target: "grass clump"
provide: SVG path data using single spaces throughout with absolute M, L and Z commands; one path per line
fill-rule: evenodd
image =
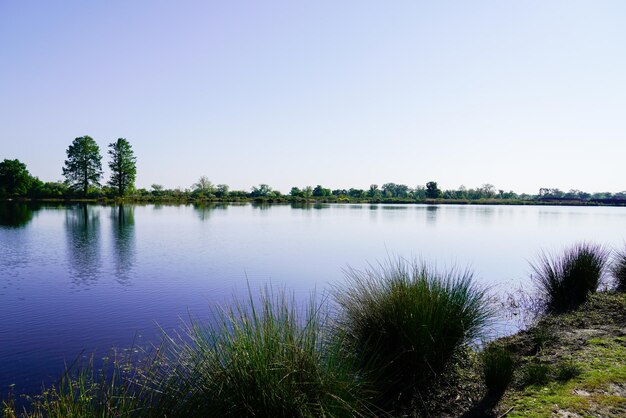
M 101 369 L 95 369 L 94 360 L 92 356 L 87 362 L 78 361 L 71 365 L 56 384 L 43 388 L 41 393 L 30 399 L 30 405 L 21 411 L 16 411 L 14 403 L 11 397 L 3 404 L 4 416 L 8 418 L 65 418 L 69 417 L 80 418 L 89 418 L 93 417 L 110 418 L 135 417 L 146 416 L 150 414 L 149 396 L 142 385 L 138 383 L 136 369 L 131 366 L 130 359 L 122 363 L 116 359 L 105 359 Z
M 582 368 L 577 364 L 570 360 L 566 360 L 561 362 L 556 365 L 555 373 L 555 377 L 557 381 L 564 382 L 568 381 L 578 376 L 582 373 Z
M 608 252 L 602 246 L 586 243 L 579 243 L 567 249 L 560 256 L 551 256 L 545 253 L 540 254 L 539 261 L 532 265 L 535 274 L 533 278 L 546 304 L 545 308 L 548 313 L 558 313 L 570 310 L 580 305 L 586 301 L 590 293 L 596 292 L 601 282 L 608 259 Z
M 492 344 L 485 349 L 482 354 L 482 371 L 485 384 L 487 388 L 488 396 L 500 397 L 506 390 L 512 380 L 516 364 L 514 356 L 508 348 L 497 344 Z
M 181 338 L 168 338 L 166 353 L 155 360 L 163 365 L 148 379 L 161 396 L 156 400 L 163 415 L 184 417 L 193 416 L 215 417 L 236 416 L 296 417 L 351 416 L 362 416 L 368 412 L 367 402 L 362 398 L 360 384 L 342 352 L 342 345 L 329 337 L 326 331 L 327 317 L 313 299 L 304 312 L 298 310 L 292 298 L 288 299 L 282 291 L 277 294 L 267 289 L 262 294 L 259 302 L 254 302 L 252 295 L 247 303 L 236 303 L 230 308 L 215 312 L 214 322 L 207 325 L 194 324 L 188 327 L 187 334 Z
M 615 287 L 618 292 L 626 292 L 626 248 L 623 250 L 615 253 L 612 264 L 611 268 L 611 272 L 613 277 L 615 281 Z
M 531 330 L 531 340 L 533 344 L 533 348 L 532 352 L 535 354 L 542 350 L 548 345 L 555 343 L 558 339 L 555 331 L 549 326 L 545 324 L 540 323 Z
M 543 385 L 547 384 L 550 380 L 553 371 L 551 365 L 544 363 L 538 362 L 540 363 L 531 363 L 527 364 L 523 371 L 523 382 L 525 386 L 532 385 Z
M 452 271 L 440 273 L 424 264 L 412 263 L 400 259 L 362 271 L 348 270 L 346 283 L 335 290 L 335 299 L 342 310 L 337 324 L 345 334 L 345 340 L 349 352 L 354 353 L 357 364 L 378 394 L 377 404 L 386 409 L 404 408 L 411 403 L 417 393 L 425 391 L 430 383 L 450 365 L 453 358 L 460 348 L 482 336 L 490 314 L 485 291 L 475 286 L 472 273 Z

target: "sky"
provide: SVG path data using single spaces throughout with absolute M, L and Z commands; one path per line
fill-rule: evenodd
M 436 180 L 441 188 L 476 187 L 489 182 L 499 189 L 535 194 L 542 187 L 616 192 L 626 190 L 626 8 L 625 1 L 502 1 L 322 1 L 70 1 L 0 0 L 0 160 L 16 158 L 27 164 L 30 173 L 45 181 L 61 180 L 66 150 L 75 137 L 92 136 L 101 148 L 106 177 L 107 145 L 122 136 L 130 141 L 137 157 L 137 187 L 150 188 L 151 184 L 187 188 L 205 174 L 213 183 L 246 190 L 263 182 L 285 193 L 293 186 L 321 185 L 331 188 L 367 188 L 370 184 L 401 183 L 412 187 Z

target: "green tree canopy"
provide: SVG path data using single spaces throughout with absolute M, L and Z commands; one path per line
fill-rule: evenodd
M 312 196 L 317 197 L 327 197 L 332 195 L 331 190 L 327 188 L 323 188 L 321 185 L 317 185 L 313 190 L 312 192 Z
M 27 169 L 25 164 L 16 159 L 12 160 L 5 159 L 4 161 L 0 163 L 0 196 L 5 196 L 9 197 L 26 195 L 29 191 L 33 179 Z
M 440 198 L 442 194 L 442 192 L 438 187 L 438 186 L 437 182 L 431 181 L 426 183 L 426 197 L 429 198 L 433 199 Z
M 199 194 L 205 196 L 210 196 L 215 193 L 216 189 L 212 182 L 211 182 L 207 176 L 201 176 L 198 181 L 198 182 L 193 184 L 192 187 L 195 194 Z
M 136 176 L 136 158 L 129 142 L 124 138 L 120 138 L 115 142 L 109 144 L 109 149 L 108 153 L 111 158 L 109 165 L 111 172 L 111 177 L 108 183 L 117 193 L 121 197 L 130 191 L 134 189 L 134 184 Z
M 273 196 L 274 192 L 270 186 L 266 184 L 261 184 L 257 187 L 253 185 L 252 190 L 250 194 L 253 197 L 269 197 Z
M 91 185 L 98 186 L 102 173 L 101 159 L 100 150 L 96 142 L 89 136 L 77 137 L 67 150 L 67 159 L 63 168 L 63 174 L 66 179 L 66 183 L 73 189 L 82 191 L 83 196 L 86 196 Z

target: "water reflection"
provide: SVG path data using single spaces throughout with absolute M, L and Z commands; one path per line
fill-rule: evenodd
M 330 205 L 325 203 L 321 203 L 301 202 L 292 202 L 290 206 L 293 209 L 309 210 L 313 209 L 318 210 L 328 208 L 330 207 Z
M 70 275 L 74 284 L 80 287 L 89 287 L 97 282 L 101 268 L 100 239 L 100 223 L 99 214 L 93 207 L 83 204 L 67 210 L 65 220 L 69 262 L 70 266 Z
M 439 207 L 434 205 L 430 205 L 426 206 L 426 222 L 431 225 L 432 225 L 436 224 Z
M 134 207 L 130 206 L 119 205 L 111 208 L 111 223 L 113 235 L 113 243 L 115 267 L 114 272 L 116 281 L 123 285 L 128 285 L 132 276 L 132 271 L 135 264 L 136 254 Z
M 4 227 L 17 228 L 26 227 L 32 220 L 35 212 L 39 210 L 41 206 L 21 203 L 8 202 L 6 203 L 0 203 L 0 226 Z
M 225 204 L 208 203 L 204 204 L 193 204 L 193 207 L 196 213 L 200 220 L 204 221 L 209 219 L 214 211 L 218 209 L 226 210 L 229 207 Z

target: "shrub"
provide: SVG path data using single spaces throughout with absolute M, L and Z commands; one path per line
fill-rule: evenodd
M 480 337 L 490 316 L 485 291 L 475 286 L 472 273 L 468 271 L 459 272 L 455 270 L 442 274 L 425 265 L 398 259 L 376 268 L 371 267 L 363 271 L 351 269 L 347 271 L 347 280 L 343 286 L 336 288 L 334 294 L 341 311 L 338 320 L 338 327 L 344 333 L 348 350 L 354 353 L 357 364 L 378 394 L 377 405 L 387 409 L 406 406 L 412 399 L 416 392 L 425 389 L 430 381 L 447 368 L 460 347 Z
M 162 395 L 155 400 L 164 416 L 205 416 L 209 417 L 242 416 L 290 417 L 319 416 L 361 416 L 369 410 L 360 396 L 360 385 L 350 365 L 343 356 L 342 345 L 330 339 L 325 331 L 327 317 L 312 300 L 305 313 L 297 311 L 293 300 L 288 300 L 283 291 L 276 295 L 266 289 L 256 304 L 251 297 L 247 303 L 237 303 L 229 309 L 215 312 L 212 323 L 206 325 L 192 324 L 183 338 L 168 338 L 165 353 L 152 361 L 163 365 L 147 380 L 152 381 L 154 392 Z
M 626 248 L 620 252 L 615 253 L 611 270 L 612 275 L 615 280 L 616 290 L 620 292 L 626 292 Z
M 488 395 L 499 397 L 505 392 L 512 379 L 515 366 L 515 360 L 512 353 L 505 347 L 492 344 L 485 349 L 482 354 L 482 364 L 484 381 L 488 391 Z
M 538 261 L 532 267 L 535 273 L 533 279 L 545 302 L 547 312 L 554 313 L 563 312 L 575 308 L 586 301 L 589 293 L 597 291 L 604 273 L 608 258 L 606 250 L 602 246 L 586 243 L 580 243 L 564 251 L 562 255 L 554 257 L 542 252 Z

